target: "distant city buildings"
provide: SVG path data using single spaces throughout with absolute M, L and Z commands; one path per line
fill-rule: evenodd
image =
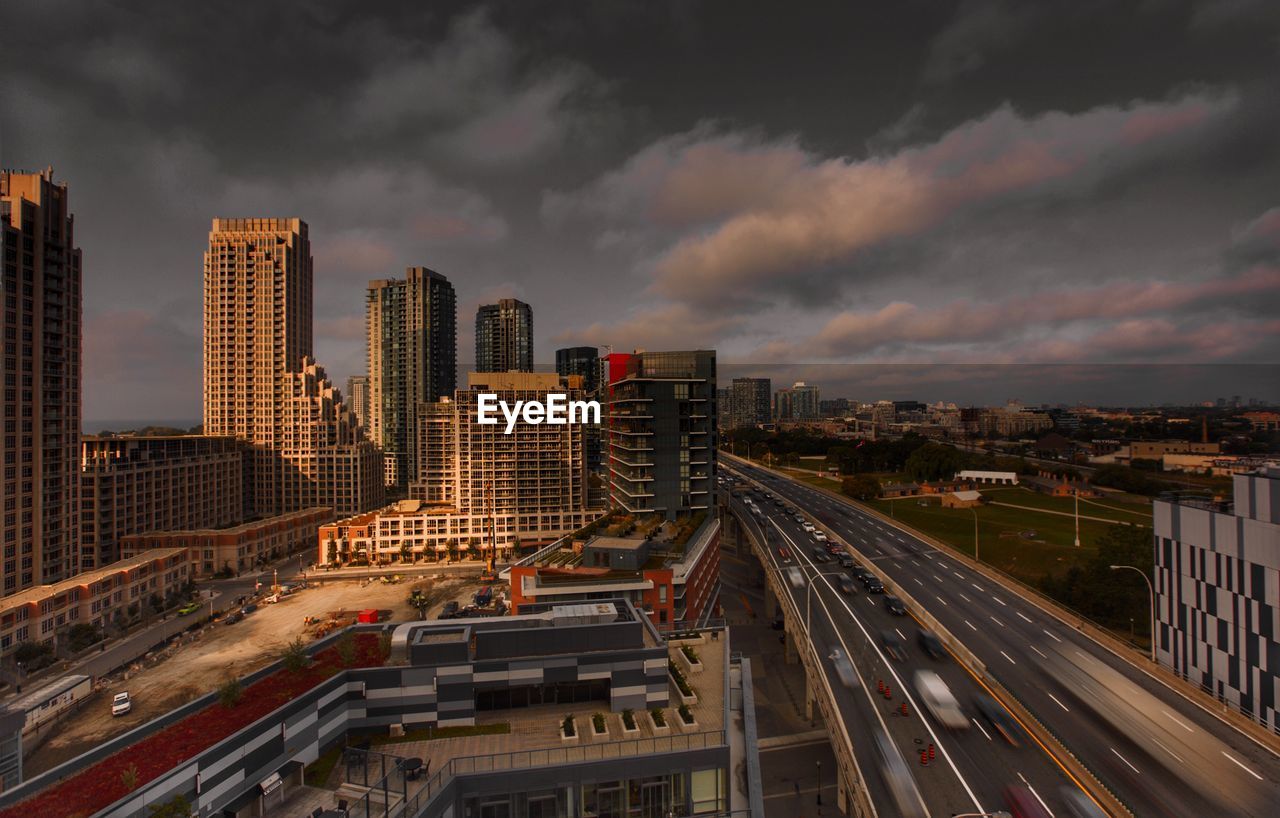
M 3 596 L 68 579 L 80 570 L 79 452 L 81 424 L 82 270 L 80 249 L 76 246 L 67 185 L 54 182 L 51 169 L 36 173 L 0 171 L 0 280 L 5 300 L 1 321 L 5 354 L 2 359 L 4 390 L 0 410 L 3 416 L 4 502 Z
M 820 391 L 818 387 L 809 385 L 802 381 L 795 383 L 792 387 L 779 389 L 774 396 L 774 416 L 778 421 L 803 420 L 811 420 L 821 417 L 820 406 Z
M 609 355 L 608 455 L 611 505 L 632 512 L 657 512 L 668 518 L 711 507 L 716 466 L 716 356 L 713 350 L 619 353 Z
M 130 535 L 159 530 L 224 528 L 238 524 L 247 517 L 244 476 L 248 446 L 233 436 L 135 436 L 109 437 L 89 435 L 83 437 L 81 468 L 81 565 L 83 571 L 104 567 L 122 557 L 122 541 Z
M 348 377 L 345 395 L 346 401 L 355 415 L 357 421 L 368 437 L 369 434 L 369 417 L 370 413 L 369 392 L 369 379 L 367 375 L 356 375 Z
M 771 381 L 767 378 L 742 377 L 733 379 L 731 385 L 730 425 L 726 428 L 751 428 L 770 423 L 772 418 L 771 401 Z
M 1252 473 L 1233 476 L 1234 507 L 1197 499 L 1158 499 L 1154 502 L 1156 631 L 1153 636 L 1159 661 L 1176 673 L 1244 711 L 1272 729 L 1280 729 L 1280 711 L 1276 710 L 1280 693 L 1280 586 L 1276 579 L 1280 563 L 1280 467 L 1273 464 Z
M 475 348 L 476 372 L 533 371 L 533 318 L 531 306 L 516 299 L 502 299 L 496 304 L 482 305 L 477 311 L 475 323 L 476 344 Z
M 423 267 L 409 267 L 403 279 L 370 280 L 366 299 L 367 367 L 369 383 L 368 437 L 381 447 L 387 462 L 386 485 L 404 487 L 418 474 L 416 435 L 418 405 L 451 395 L 456 387 L 456 298 L 452 284 L 440 274 Z
M 339 514 L 354 514 L 382 503 L 384 462 L 380 450 L 365 438 L 355 417 L 312 356 L 312 261 L 306 223 L 299 219 L 214 219 L 204 260 L 204 432 L 214 436 L 233 435 L 252 444 L 249 499 L 251 513 L 272 516 L 318 506 L 333 508 Z

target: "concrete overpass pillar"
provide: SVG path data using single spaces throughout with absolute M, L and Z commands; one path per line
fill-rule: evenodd
M 780 614 L 780 607 L 777 599 L 770 586 L 766 583 L 764 590 L 764 615 L 770 622 Z
M 837 808 L 840 813 L 845 815 L 849 814 L 850 805 L 849 802 L 849 794 L 857 784 L 857 782 L 850 781 L 844 769 L 844 765 L 840 764 L 836 764 L 837 770 Z
M 812 673 L 806 664 L 805 671 L 805 717 L 811 724 L 815 723 L 817 710 L 818 712 L 817 699 L 818 693 L 812 680 Z

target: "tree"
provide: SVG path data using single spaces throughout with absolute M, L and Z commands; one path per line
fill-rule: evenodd
M 291 672 L 299 672 L 305 668 L 309 662 L 309 657 L 302 639 L 299 637 L 287 644 L 282 650 L 280 656 L 285 669 Z
M 842 482 L 842 493 L 857 500 L 868 501 L 878 498 L 880 494 L 880 482 L 869 474 L 861 474 L 844 478 Z
M 78 652 L 97 642 L 102 638 L 102 634 L 96 626 L 84 623 L 79 623 L 70 627 L 67 633 L 68 645 L 72 652 Z
M 1147 527 L 1116 525 L 1109 528 L 1097 541 L 1097 554 L 1083 565 L 1073 567 L 1060 577 L 1046 577 L 1041 584 L 1046 593 L 1075 610 L 1113 629 L 1126 630 L 1132 620 L 1136 634 L 1145 635 L 1149 630 L 1149 592 L 1146 584 L 1130 570 L 1111 570 L 1110 565 L 1127 565 L 1135 567 L 1150 577 L 1152 573 L 1154 554 L 1152 531 Z
M 335 646 L 336 653 L 344 667 L 350 667 L 355 663 L 356 655 L 356 644 L 354 635 L 350 630 L 346 630 L 337 640 Z
M 964 467 L 964 455 L 952 446 L 934 443 L 928 443 L 914 450 L 906 460 L 904 468 L 910 478 L 917 481 L 930 481 L 951 478 Z
M 224 682 L 218 689 L 218 695 L 220 703 L 228 709 L 233 708 L 240 702 L 243 694 L 243 688 L 242 684 L 238 678 L 233 677 Z

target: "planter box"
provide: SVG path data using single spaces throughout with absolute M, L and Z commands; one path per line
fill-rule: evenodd
M 603 731 L 597 731 L 594 721 L 590 721 L 592 737 L 608 737 L 609 733 L 608 728 L 608 718 L 606 715 L 605 723 Z
M 652 729 L 655 735 L 661 735 L 669 732 L 671 723 L 669 715 L 665 712 L 664 713 L 665 724 L 659 725 L 654 721 L 652 713 L 648 713 L 648 717 L 650 721 Z
M 576 743 L 581 732 L 575 722 L 575 733 L 571 736 L 566 734 L 562 725 L 559 731 L 560 739 L 562 743 L 569 744 Z
M 670 686 L 674 693 L 680 704 L 694 705 L 698 702 L 696 690 L 692 696 L 686 696 L 681 690 L 674 677 L 669 674 L 670 682 Z
M 631 728 L 628 728 L 624 719 L 619 714 L 619 720 L 623 734 L 630 737 L 638 735 L 640 731 L 640 716 L 633 714 L 633 718 L 635 726 Z
M 693 673 L 700 673 L 703 669 L 703 664 L 701 661 L 695 662 L 690 659 L 683 650 L 677 650 L 677 653 L 683 664 Z
M 696 731 L 699 726 L 695 718 L 692 722 L 687 722 L 677 713 L 675 717 L 676 721 L 680 724 L 683 729 Z

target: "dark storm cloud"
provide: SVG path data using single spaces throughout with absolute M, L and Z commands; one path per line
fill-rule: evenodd
M 0 163 L 24 168 L 51 164 L 70 185 L 85 269 L 87 417 L 196 416 L 199 407 L 200 253 L 212 216 L 297 215 L 311 223 L 315 259 L 318 357 L 339 381 L 363 367 L 363 283 L 421 263 L 448 274 L 460 292 L 460 350 L 469 350 L 471 311 L 493 294 L 516 294 L 535 305 L 539 360 L 567 341 L 658 347 L 718 346 L 723 361 L 822 359 L 931 360 L 1274 360 L 1274 246 L 1265 232 L 1278 202 L 1276 5 L 1268 3 L 1025 4 L 1011 3 L 810 4 L 744 9 L 732 2 L 491 3 L 334 3 L 31 3 L 5 9 L 6 47 L 0 54 Z M 1048 314 L 1037 299 L 1080 306 Z M 1144 303 L 1115 307 L 1116 294 Z M 1108 308 L 1089 316 L 1091 298 Z

